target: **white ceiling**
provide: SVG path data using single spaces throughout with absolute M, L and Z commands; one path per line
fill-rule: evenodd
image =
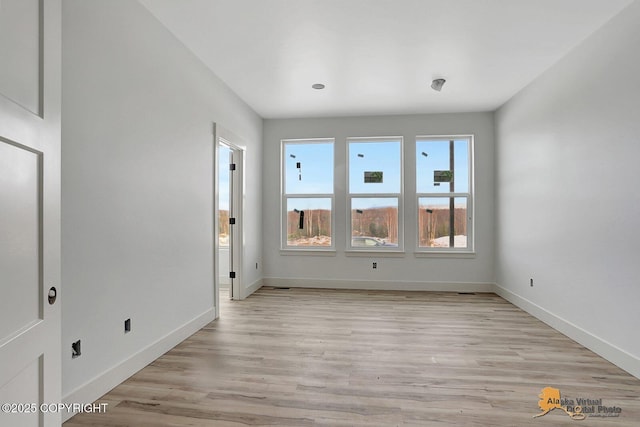
M 274 118 L 491 111 L 496 109 L 624 8 L 633 0 L 140 0 L 163 24 L 263 118 Z M 437 77 L 447 78 L 442 93 L 430 89 L 431 80 Z M 310 88 L 313 83 L 324 83 L 327 87 L 321 91 Z

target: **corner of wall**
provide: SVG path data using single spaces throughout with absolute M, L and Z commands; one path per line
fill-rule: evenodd
M 587 331 L 525 298 L 503 287 L 496 283 L 493 291 L 498 295 L 534 317 L 540 320 L 564 335 L 580 344 L 622 369 L 634 376 L 640 379 L 640 359 L 597 336 Z
M 245 292 L 244 298 L 246 298 L 250 296 L 258 290 L 263 286 L 263 278 L 261 278 L 246 287 Z

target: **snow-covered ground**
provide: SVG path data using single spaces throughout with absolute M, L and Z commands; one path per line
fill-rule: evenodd
M 449 236 L 445 236 L 434 239 L 432 247 L 449 247 Z M 455 235 L 454 238 L 454 247 L 461 247 L 463 248 L 467 246 L 467 236 L 461 235 Z
M 288 243 L 289 246 L 331 246 L 331 238 L 328 236 L 315 236 L 308 238 L 301 238 L 294 240 L 290 240 Z M 432 247 L 449 247 L 449 236 L 445 236 L 434 239 Z M 454 242 L 456 248 L 465 248 L 467 245 L 467 236 L 461 235 L 456 235 L 454 238 Z
M 289 240 L 288 243 L 289 246 L 331 246 L 331 240 L 330 236 L 315 236 L 308 238 L 301 238 L 293 240 Z
M 290 240 L 288 243 L 289 246 L 331 246 L 331 237 L 327 236 L 315 236 L 313 237 L 306 237 L 294 240 Z M 433 245 L 430 247 L 439 248 L 449 248 L 449 236 L 443 236 L 433 240 Z M 454 243 L 456 248 L 467 248 L 467 236 L 461 236 L 459 235 L 454 237 Z

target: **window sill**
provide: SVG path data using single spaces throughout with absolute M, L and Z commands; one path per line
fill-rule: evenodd
M 417 258 L 476 258 L 476 252 L 464 251 L 454 251 L 448 252 L 442 251 L 438 252 L 434 251 L 422 251 L 420 252 L 414 252 L 414 256 Z
M 370 250 L 346 250 L 344 254 L 348 257 L 405 257 L 405 251 L 398 251 Z
M 295 256 L 299 255 L 310 256 L 331 256 L 335 257 L 336 253 L 335 249 L 280 249 L 280 255 Z

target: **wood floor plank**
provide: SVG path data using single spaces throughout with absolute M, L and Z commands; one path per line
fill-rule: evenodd
M 220 317 L 97 401 L 110 403 L 107 413 L 75 415 L 64 427 L 93 426 L 334 426 L 464 426 L 493 427 L 578 425 L 559 408 L 538 419 L 538 395 L 544 387 L 557 387 L 565 398 L 602 399 L 604 405 L 622 408 L 619 418 L 589 417 L 579 425 L 629 427 L 640 425 L 640 381 L 494 294 L 483 294 L 263 288 L 242 302 L 223 300 Z

